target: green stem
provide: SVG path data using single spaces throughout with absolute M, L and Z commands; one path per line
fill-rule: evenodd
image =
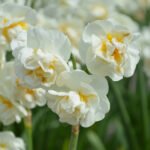
M 69 150 L 76 150 L 77 148 L 78 141 L 79 131 L 79 127 L 80 129 L 79 125 L 75 125 L 77 126 L 72 126 L 71 138 L 70 141 Z M 76 69 L 77 68 L 76 63 L 75 56 L 74 58 L 73 54 L 71 54 L 71 59 L 73 67 L 73 69 Z
M 77 69 L 75 57 L 74 58 L 73 54 L 71 54 L 71 59 L 73 67 L 73 69 Z
M 144 73 L 142 72 L 142 68 L 140 68 L 138 69 L 139 73 L 139 80 L 140 96 L 141 106 L 142 118 L 143 126 L 144 136 L 144 140 L 145 150 L 149 150 L 150 148 L 149 146 L 148 148 L 149 144 L 149 140 L 150 139 L 149 135 L 150 137 L 149 132 L 149 117 L 148 106 L 148 102 L 146 90 L 145 84 L 146 85 L 144 77 Z
M 79 125 L 75 125 L 77 126 L 72 126 L 71 138 L 69 148 L 69 150 L 77 150 L 77 146 L 79 133 Z
M 24 124 L 26 129 L 26 136 L 27 142 L 28 150 L 33 150 L 32 136 L 32 113 L 30 109 L 28 112 L 28 114 L 25 118 L 24 120 Z
M 0 131 L 3 131 L 3 125 L 4 124 L 0 123 Z
M 125 128 L 125 133 L 126 133 L 130 143 L 129 143 L 132 150 L 138 150 L 139 148 L 137 143 L 136 138 L 133 127 L 132 127 L 130 118 L 124 102 L 124 99 L 123 99 L 121 94 L 117 86 L 112 83 L 111 82 L 111 86 L 113 90 L 116 97 L 116 101 L 119 109 L 122 121 Z

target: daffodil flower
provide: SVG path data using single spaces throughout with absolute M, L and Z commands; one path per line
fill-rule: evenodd
M 30 8 L 31 7 L 23 6 L 15 4 L 3 3 L 5 4 L 0 5 L 0 36 L 4 39 L 2 40 L 6 42 L 6 47 L 12 40 L 12 39 L 16 38 L 18 34 L 22 31 L 27 31 L 30 27 L 31 25 L 35 25 L 36 21 L 36 15 L 35 11 Z
M 0 150 L 25 150 L 25 145 L 22 139 L 20 138 L 16 138 L 14 134 L 12 133 L 14 132 L 8 131 L 2 131 L 4 132 L 0 132 Z
M 68 72 L 68 71 L 61 73 L 59 77 L 58 78 L 56 83 L 58 87 L 54 88 L 53 90 L 49 90 L 47 94 L 48 106 L 54 112 L 58 115 L 61 122 L 64 122 L 73 125 L 77 125 L 79 124 L 84 127 L 88 127 L 92 125 L 97 121 L 98 121 L 102 120 L 105 116 L 105 115 L 109 110 L 109 102 L 106 95 L 107 95 L 108 91 L 108 85 L 106 79 L 102 77 L 97 78 L 96 76 L 92 75 L 88 75 L 84 72 L 80 70 L 75 70 L 77 71 L 72 71 Z
M 53 30 L 45 30 L 41 28 L 36 28 L 29 30 L 27 34 L 27 46 L 24 47 L 20 49 L 20 51 L 16 57 L 16 72 L 18 77 L 28 86 L 32 88 L 49 87 L 54 84 L 58 75 L 62 72 L 69 69 L 67 62 L 69 60 L 71 52 L 71 45 L 68 39 L 63 33 Z
M 15 122 L 20 122 L 22 117 L 25 117 L 27 115 L 27 111 L 26 110 L 22 105 L 17 102 L 16 95 L 16 90 L 14 82 L 14 68 L 12 68 L 12 63 L 7 63 L 5 67 L 0 71 L 0 87 L 3 87 L 0 90 L 0 123 L 1 121 L 4 125 L 8 125 L 11 124 Z M 12 74 L 13 72 L 13 76 Z
M 105 21 L 96 21 L 88 24 L 85 28 L 82 38 L 83 42 L 82 42 L 80 51 L 81 57 L 84 62 L 87 66 L 90 72 L 94 74 L 106 76 L 109 76 L 112 80 L 117 81 L 123 78 L 123 76 L 128 77 L 132 76 L 139 60 L 139 50 L 136 48 L 134 38 L 136 34 L 133 33 L 125 27 L 120 25 L 119 25 L 113 21 L 107 20 L 103 20 Z
M 21 32 L 25 32 L 29 29 L 30 29 L 32 25 L 35 25 L 36 21 L 36 15 L 35 11 L 30 8 L 31 7 L 23 6 L 11 3 L 5 3 L 0 5 L 0 50 L 3 51 L 0 55 L 0 65 L 2 68 L 4 64 L 6 60 L 5 61 L 5 56 L 6 50 L 11 50 L 10 44 L 12 40 L 16 39 L 19 35 Z

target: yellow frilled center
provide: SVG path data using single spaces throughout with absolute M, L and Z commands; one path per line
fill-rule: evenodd
M 32 96 L 35 96 L 35 91 L 32 89 L 28 89 L 30 88 L 25 87 L 20 84 L 20 80 L 18 79 L 16 79 L 16 84 L 19 90 L 24 91 L 25 94 L 28 94 Z
M 0 150 L 6 150 L 7 146 L 6 144 L 0 144 Z
M 35 68 L 37 69 L 32 70 L 28 70 L 26 74 L 30 76 L 34 76 L 34 75 L 38 78 L 39 78 L 42 83 L 44 83 L 48 82 L 48 79 L 45 75 L 45 73 L 43 69 L 41 68 L 43 67 L 38 66 L 40 67 Z M 55 62 L 55 60 L 53 61 L 49 64 L 48 69 L 53 70 L 57 69 L 55 67 L 56 60 Z
M 11 40 L 9 34 L 8 30 L 9 32 L 9 30 L 14 28 L 18 26 L 20 26 L 23 30 L 27 30 L 28 28 L 28 24 L 25 22 L 20 21 L 18 22 L 13 23 L 8 26 L 3 28 L 2 31 L 2 35 L 6 38 L 7 42 L 10 42 Z M 4 23 L 8 22 L 7 21 L 7 19 L 4 19 Z
M 13 106 L 13 104 L 7 99 L 1 95 L 0 96 L 0 103 L 4 104 L 7 108 L 11 109 Z
M 87 94 L 87 95 L 80 92 L 77 94 L 79 94 L 80 100 L 86 103 L 90 100 L 88 99 L 92 99 L 96 97 L 96 95 L 92 94 Z
M 34 70 L 29 70 L 27 71 L 27 75 L 30 75 L 28 76 L 33 75 L 34 75 L 38 78 L 44 83 L 47 82 L 47 79 L 44 75 L 45 73 L 41 67 L 39 67 Z
M 102 41 L 102 45 L 101 46 L 100 51 L 102 51 L 105 56 L 107 53 L 107 42 L 108 40 L 111 44 L 112 43 L 112 39 L 115 39 L 117 42 L 122 43 L 123 43 L 125 38 L 130 35 L 128 34 L 130 33 L 123 33 L 125 34 L 121 33 L 123 34 L 115 33 L 114 34 L 108 33 L 105 40 Z M 119 51 L 118 47 L 117 49 L 116 47 L 112 55 L 115 61 L 119 64 L 121 63 L 123 56 Z

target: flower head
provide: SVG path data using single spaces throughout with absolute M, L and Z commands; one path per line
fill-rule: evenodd
M 106 95 L 108 92 L 108 87 L 106 79 L 102 77 L 97 78 L 96 76 L 88 75 L 84 72 L 79 70 L 74 71 L 68 72 L 69 71 L 64 72 L 58 77 L 57 82 L 58 87 L 54 90 L 49 90 L 47 94 L 48 105 L 52 110 L 54 112 L 59 116 L 61 122 L 70 123 L 68 124 L 75 125 L 79 124 L 84 127 L 88 127 L 95 123 L 97 121 L 98 121 L 102 120 L 105 116 L 105 115 L 109 110 L 109 102 Z
M 36 15 L 35 13 L 30 7 L 18 5 L 16 4 L 14 4 L 5 3 L 0 6 L 0 37 L 2 40 L 0 41 L 0 45 L 5 45 L 5 46 L 8 50 L 10 42 L 17 37 L 19 33 L 23 31 L 27 31 L 30 27 L 36 23 Z
M 0 90 L 0 123 L 1 121 L 4 125 L 8 125 L 15 122 L 20 122 L 22 117 L 26 116 L 27 114 L 27 112 L 24 107 L 17 102 L 16 93 L 16 85 L 14 83 L 15 78 L 14 77 L 14 68 L 12 67 L 12 63 L 7 63 L 5 67 L 0 71 L 0 85 L 2 88 Z
M 0 132 L 0 150 L 7 150 L 5 149 L 10 150 L 25 150 L 25 146 L 23 140 L 19 138 L 16 138 L 14 134 L 12 132 L 8 131 L 3 131 L 5 132 Z
M 83 41 L 80 52 L 82 58 L 86 64 L 90 72 L 106 76 L 108 76 L 113 79 L 111 80 L 117 81 L 123 78 L 123 76 L 128 77 L 132 76 L 134 72 L 136 66 L 139 60 L 139 50 L 136 49 L 134 45 L 134 34 L 129 30 L 126 27 L 119 25 L 113 21 L 114 22 L 107 20 L 105 21 L 96 21 L 88 24 L 84 30 L 82 39 Z
M 54 30 L 46 30 L 39 28 L 35 28 L 30 30 L 29 30 L 27 34 L 27 45 L 19 50 L 20 51 L 16 57 L 16 68 L 17 76 L 28 86 L 32 88 L 47 87 L 51 86 L 51 85 L 55 84 L 56 79 L 57 77 L 61 72 L 69 69 L 67 63 L 69 59 L 71 52 L 71 47 L 70 43 L 68 39 L 64 34 Z

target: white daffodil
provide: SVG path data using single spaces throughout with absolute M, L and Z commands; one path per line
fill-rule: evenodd
M 84 23 L 82 19 L 76 14 L 75 15 L 71 9 L 67 9 L 63 7 L 61 7 L 57 12 L 57 8 L 60 6 L 52 4 L 41 10 L 38 16 L 39 20 L 39 25 L 50 29 L 56 29 L 62 32 L 67 35 L 73 47 L 72 49 L 72 53 L 79 59 L 80 59 L 79 52 L 79 44 L 81 36 L 82 31 L 84 27 Z
M 0 132 L 0 150 L 25 150 L 25 146 L 23 140 L 20 138 L 16 138 L 14 134 L 12 132 L 8 131 L 2 131 L 4 132 Z
M 5 52 L 1 52 L 1 58 L 5 58 L 6 49 L 7 50 L 11 50 L 10 45 L 10 44 L 12 40 L 17 38 L 21 32 L 26 32 L 30 27 L 36 23 L 36 15 L 34 11 L 30 8 L 28 7 L 15 4 L 11 3 L 5 3 L 0 5 L 0 50 Z M 5 62 L 5 59 L 1 59 L 0 63 L 1 67 Z
M 14 101 L 29 109 L 34 108 L 36 106 L 42 106 L 46 104 L 45 94 L 45 90 L 43 89 L 37 88 L 39 89 L 31 89 L 21 84 L 21 83 L 20 79 L 16 77 L 14 65 L 14 61 L 10 61 L 12 62 L 6 63 L 4 71 L 5 72 L 7 73 L 8 71 L 6 70 L 10 69 L 11 71 L 9 73 L 9 78 L 14 80 L 12 82 L 11 80 L 11 85 L 12 85 L 14 90 L 13 91 L 12 95 L 14 95 Z
M 22 117 L 23 117 L 27 115 L 27 113 L 24 107 L 19 104 L 16 100 L 16 90 L 14 82 L 14 70 L 11 63 L 7 63 L 5 67 L 0 71 L 0 88 L 1 86 L 0 93 L 0 123 L 1 121 L 4 125 L 8 125 L 14 122 L 20 122 Z
M 80 12 L 84 18 L 85 18 L 86 22 L 97 20 L 107 19 L 112 12 L 114 12 L 114 6 L 115 6 L 113 2 L 114 1 L 106 0 L 100 0 L 102 1 L 96 0 L 82 0 L 80 4 Z
M 107 95 L 108 91 L 108 85 L 106 79 L 103 77 L 96 78 L 98 77 L 91 75 L 87 75 L 85 72 L 78 70 L 74 71 L 72 71 L 68 72 L 68 71 L 61 73 L 57 80 L 57 86 L 55 90 L 49 90 L 47 94 L 48 106 L 54 112 L 58 115 L 61 122 L 64 122 L 73 125 L 77 125 L 79 124 L 84 127 L 88 127 L 92 125 L 96 122 L 102 120 L 105 116 L 105 114 L 109 111 L 110 105 L 109 107 L 109 102 L 106 95 Z
M 0 5 L 0 38 L 4 40 L 2 40 L 3 43 L 2 44 L 4 45 L 4 41 L 7 48 L 12 40 L 13 39 L 15 39 L 19 33 L 23 31 L 27 31 L 30 27 L 36 23 L 36 15 L 34 11 L 30 7 L 13 4 L 5 3 L 7 4 L 3 3 L 5 4 Z M 1 44 L 1 42 L 0 41 L 0 46 Z
M 136 13 L 139 11 L 141 11 L 141 9 L 149 8 L 150 6 L 150 0 L 133 0 L 135 1 L 131 0 L 115 0 L 116 6 L 120 8 L 122 10 L 127 13 L 133 13 L 131 14 Z
M 119 25 L 114 22 L 107 20 L 103 21 L 96 21 L 91 23 L 87 25 L 83 33 L 83 43 L 82 43 L 80 52 L 82 59 L 86 64 L 90 72 L 96 74 L 101 75 L 108 76 L 113 79 L 111 80 L 117 81 L 123 78 L 123 76 L 128 77 L 132 76 L 139 60 L 139 52 L 140 51 L 135 48 L 134 39 L 134 33 L 133 33 L 129 30 L 123 26 Z
M 27 46 L 21 49 L 17 56 L 15 56 L 16 58 L 16 72 L 18 77 L 28 86 L 32 88 L 49 87 L 54 84 L 58 75 L 62 72 L 69 69 L 67 62 L 70 57 L 71 51 L 71 45 L 68 39 L 63 33 L 53 30 L 46 30 L 39 28 L 35 28 L 33 29 L 28 31 L 27 36 Z

